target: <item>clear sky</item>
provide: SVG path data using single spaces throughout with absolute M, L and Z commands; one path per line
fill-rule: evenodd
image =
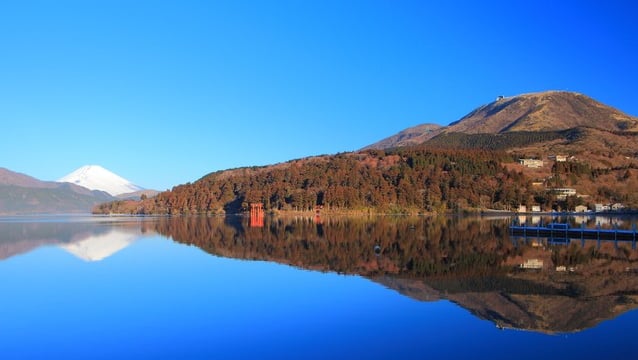
M 498 96 L 549 90 L 565 90 L 581 92 L 632 115 L 638 115 L 638 6 L 635 1 L 349 1 L 345 0 L 251 1 L 62 1 L 10 1 L 0 1 L 0 166 L 45 180 L 54 180 L 85 164 L 98 164 L 144 187 L 163 190 L 182 183 L 191 182 L 212 171 L 243 166 L 272 164 L 302 157 L 356 150 L 411 126 L 427 122 L 446 125 Z

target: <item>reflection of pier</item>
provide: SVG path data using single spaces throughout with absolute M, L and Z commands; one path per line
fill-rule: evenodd
M 250 206 L 251 207 L 250 212 L 250 227 L 263 227 L 264 225 L 264 213 L 263 204 L 261 203 L 251 203 Z
M 551 223 L 545 226 L 510 225 L 510 235 L 514 237 L 521 237 L 527 240 L 529 238 L 546 238 L 549 244 L 569 244 L 573 240 L 581 240 L 584 247 L 585 240 L 596 240 L 599 247 L 601 241 L 628 242 L 632 242 L 632 248 L 635 249 L 638 233 L 635 226 L 632 230 L 610 229 L 601 229 L 599 225 L 595 229 L 589 228 L 585 228 L 583 223 L 582 227 L 572 228 L 568 224 L 560 223 Z

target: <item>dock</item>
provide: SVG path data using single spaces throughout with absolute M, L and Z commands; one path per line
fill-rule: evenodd
M 510 225 L 510 235 L 514 236 L 531 237 L 539 237 L 553 239 L 562 239 L 567 240 L 571 239 L 590 240 L 602 240 L 625 241 L 637 242 L 638 234 L 635 224 L 632 230 L 614 229 L 601 229 L 599 225 L 595 228 L 576 227 L 575 228 L 563 223 L 551 223 L 545 226 L 540 226 Z

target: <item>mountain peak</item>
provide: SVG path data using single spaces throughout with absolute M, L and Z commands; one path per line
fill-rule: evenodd
M 118 175 L 98 165 L 85 165 L 56 181 L 59 182 L 67 182 L 82 186 L 91 190 L 98 190 L 106 192 L 113 196 L 135 192 L 143 189 L 138 186 Z
M 438 128 L 425 124 L 406 129 L 392 136 L 364 148 L 365 149 L 382 149 L 421 144 L 443 135 L 457 133 L 472 135 L 481 134 L 488 134 L 492 135 L 521 132 L 536 132 L 559 131 L 577 128 L 586 128 L 609 132 L 638 132 L 638 117 L 632 116 L 615 109 L 581 93 L 558 90 L 550 90 L 510 96 L 497 96 L 496 99 L 475 109 L 460 119 L 451 123 L 447 126 Z
M 457 121 L 450 124 L 444 131 L 449 132 L 460 132 L 469 134 L 488 133 L 494 134 L 515 131 L 549 131 L 562 130 L 579 127 L 590 127 L 604 130 L 619 131 L 629 130 L 634 131 L 638 129 L 638 119 L 627 115 L 614 108 L 608 106 L 580 93 L 564 91 L 545 91 L 534 93 L 528 93 L 510 97 L 500 96 L 494 101 L 476 109 Z

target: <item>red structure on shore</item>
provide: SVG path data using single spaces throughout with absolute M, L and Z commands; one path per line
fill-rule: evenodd
M 316 224 L 320 224 L 322 223 L 321 216 L 320 217 L 322 208 L 323 210 L 323 205 L 316 205 L 315 208 L 315 214 L 314 221 Z
M 263 227 L 264 225 L 264 213 L 263 204 L 261 203 L 250 203 L 250 227 Z

